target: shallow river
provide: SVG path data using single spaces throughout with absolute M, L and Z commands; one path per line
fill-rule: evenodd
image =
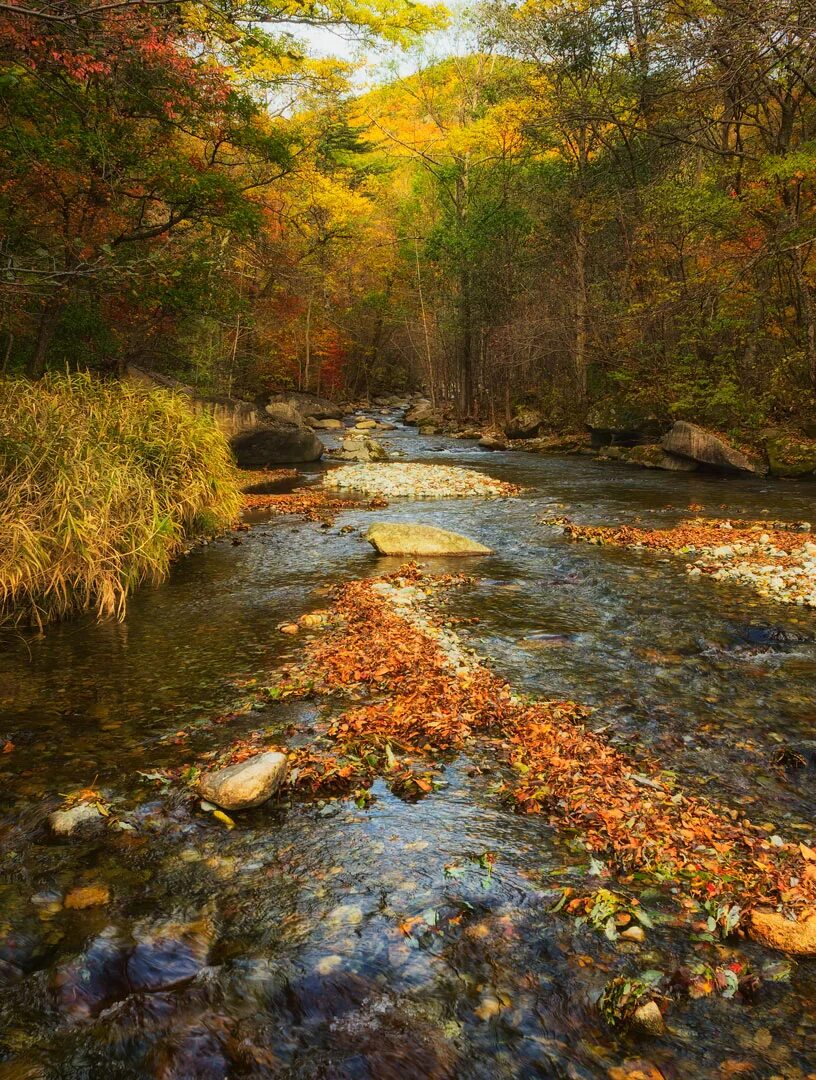
M 0 837 L 0 1078 L 276 1077 L 333 1080 L 418 1078 L 781 1077 L 816 1077 L 816 962 L 795 963 L 786 981 L 764 980 L 752 999 L 678 998 L 660 1038 L 617 1032 L 602 1022 L 594 1002 L 612 975 L 737 961 L 760 974 L 780 959 L 755 945 L 697 943 L 648 897 L 655 925 L 642 944 L 615 942 L 549 909 L 561 885 L 586 886 L 586 854 L 539 819 L 514 815 L 494 793 L 501 776 L 489 759 L 459 760 L 445 770 L 446 786 L 412 805 L 378 784 L 367 809 L 350 802 L 286 806 L 275 803 L 241 814 L 233 831 L 149 774 L 186 763 L 250 730 L 269 728 L 271 742 L 306 739 L 318 705 L 280 703 L 213 725 L 240 700 L 250 679 L 264 686 L 300 645 L 276 632 L 276 625 L 326 603 L 320 587 L 397 565 L 377 558 L 360 534 L 374 520 L 421 520 L 458 530 L 495 548 L 496 554 L 469 565 L 478 582 L 445 601 L 469 642 L 521 691 L 595 705 L 592 723 L 633 755 L 652 754 L 685 785 L 787 836 L 811 839 L 816 769 L 786 772 L 776 764 L 781 749 L 816 745 L 816 613 L 772 604 L 743 589 L 685 577 L 682 559 L 575 544 L 535 519 L 564 513 L 584 522 L 671 525 L 697 504 L 708 514 L 797 520 L 815 517 L 812 487 L 630 470 L 585 459 L 484 452 L 472 445 L 398 430 L 387 437 L 410 459 L 474 466 L 527 488 L 521 498 L 496 501 L 393 502 L 387 511 L 342 513 L 330 529 L 282 517 L 198 550 L 182 561 L 167 584 L 136 596 L 124 624 L 71 621 L 38 638 L 8 633 L 0 640 L 0 751 Z M 90 786 L 100 789 L 124 829 L 108 828 L 92 839 L 55 838 L 46 823 L 64 794 Z M 109 903 L 78 909 L 63 903 L 80 886 L 107 887 Z M 757 646 L 756 629 L 796 630 L 806 643 L 784 647 Z

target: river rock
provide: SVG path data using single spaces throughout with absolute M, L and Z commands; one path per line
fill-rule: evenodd
M 648 1034 L 659 1035 L 664 1032 L 665 1026 L 661 1012 L 658 1006 L 653 1000 L 636 1008 L 632 1017 L 632 1025 Z
M 126 960 L 126 976 L 131 991 L 153 993 L 182 985 L 196 976 L 206 964 L 214 931 L 210 921 L 206 918 L 188 923 L 169 921 L 139 923 L 133 930 L 133 945 Z
M 490 549 L 462 535 L 423 524 L 379 523 L 369 527 L 366 537 L 379 553 L 384 555 L 439 556 L 453 555 L 462 556 L 483 555 L 492 554 Z
M 776 912 L 753 911 L 750 916 L 749 929 L 751 937 L 769 947 L 794 955 L 812 956 L 816 955 L 816 914 L 802 921 L 793 921 Z
M 242 762 L 205 775 L 199 780 L 198 789 L 203 798 L 227 810 L 235 810 L 256 807 L 269 800 L 282 784 L 287 772 L 287 756 L 278 752 L 266 752 L 252 757 Z
M 485 449 L 491 450 L 506 450 L 507 446 L 506 442 L 498 436 L 486 434 L 479 438 L 478 445 Z
M 273 422 L 287 425 L 302 426 L 304 421 L 299 412 L 293 408 L 290 404 L 282 401 L 274 401 L 265 406 L 265 413 Z
M 333 455 L 343 460 L 363 463 L 388 461 L 388 455 L 384 447 L 376 441 L 365 436 L 361 434 L 348 436 L 343 440 L 340 450 Z
M 536 435 L 544 422 L 544 418 L 537 410 L 530 408 L 523 408 L 518 410 L 516 414 L 505 426 L 504 431 L 508 438 L 515 439 L 523 439 L 530 438 Z
M 301 424 L 288 424 L 271 422 L 235 436 L 231 443 L 239 468 L 258 469 L 276 465 L 315 461 L 321 457 L 325 447 L 312 430 Z
M 344 426 L 342 420 L 330 418 L 324 419 L 319 419 L 309 416 L 305 421 L 307 425 L 315 429 L 331 431 L 338 430 L 342 430 Z
M 431 402 L 427 400 L 421 400 L 413 405 L 405 412 L 405 423 L 413 425 L 419 425 L 427 423 L 435 418 L 434 408 Z
M 376 429 L 378 425 L 377 421 L 373 419 L 362 419 L 356 422 L 355 427 L 358 430 L 369 430 Z
M 610 451 L 617 449 L 621 450 L 620 458 L 628 463 L 644 467 L 679 472 L 693 472 L 699 468 L 699 463 L 668 452 L 658 445 L 652 444 L 650 445 L 639 445 L 626 450 L 620 448 L 610 447 Z
M 765 446 L 772 475 L 787 478 L 816 478 L 816 440 L 799 437 L 785 433 L 773 433 L 766 438 Z
M 104 822 L 104 816 L 94 804 L 84 802 L 71 807 L 53 812 L 49 817 L 49 822 L 54 833 L 59 836 L 69 836 L 78 832 L 100 827 Z
M 710 467 L 725 471 L 761 474 L 762 469 L 744 454 L 730 445 L 721 437 L 699 426 L 683 421 L 677 421 L 662 441 L 661 446 L 667 453 L 691 460 Z
M 341 420 L 344 414 L 341 406 L 323 397 L 304 392 L 292 391 L 276 393 L 268 397 L 264 403 L 267 406 L 276 403 L 284 403 L 293 409 L 303 422 L 307 416 L 318 420 L 324 420 L 328 419 Z
M 58 967 L 51 978 L 51 986 L 61 1011 L 74 1019 L 86 1019 L 95 1015 L 109 1003 L 126 997 L 130 991 L 126 973 L 127 952 L 118 930 L 110 925 L 91 940 L 82 954 Z

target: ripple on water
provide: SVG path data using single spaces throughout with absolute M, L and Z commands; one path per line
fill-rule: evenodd
M 673 1009 L 666 1037 L 648 1040 L 608 1030 L 593 1005 L 611 975 L 699 962 L 764 965 L 769 955 L 754 944 L 696 944 L 672 925 L 671 907 L 654 897 L 655 926 L 643 946 L 616 944 L 547 910 L 564 884 L 586 888 L 588 858 L 568 836 L 555 836 L 544 821 L 511 814 L 495 794 L 500 775 L 484 751 L 447 767 L 444 787 L 412 806 L 377 785 L 371 807 L 263 807 L 242 816 L 233 832 L 138 773 L 181 764 L 250 730 L 267 727 L 279 738 L 308 739 L 315 711 L 282 703 L 211 725 L 212 715 L 230 716 L 252 679 L 261 684 L 298 641 L 281 642 L 276 625 L 325 602 L 314 591 L 326 583 L 379 573 L 383 567 L 361 536 L 373 514 L 350 510 L 329 530 L 282 519 L 253 529 L 241 547 L 219 542 L 185 559 L 165 586 L 138 594 L 123 625 L 73 621 L 29 642 L 10 635 L 0 656 L 0 732 L 16 749 L 0 757 L 0 1076 L 378 1078 L 615 1077 L 641 1063 L 669 1078 L 778 1075 L 797 1080 L 815 1070 L 816 985 L 811 964 L 795 965 L 789 983 L 764 982 L 752 1003 L 705 997 Z M 814 819 L 812 769 L 780 760 L 780 752 L 813 741 L 816 614 L 782 607 L 735 588 L 686 578 L 681 560 L 579 545 L 535 524 L 535 516 L 562 511 L 585 523 L 674 524 L 692 503 L 741 517 L 807 518 L 810 496 L 804 487 L 613 469 L 583 458 L 557 459 L 493 452 L 400 429 L 387 438 L 408 457 L 464 464 L 528 489 L 521 498 L 481 503 L 459 500 L 392 502 L 382 519 L 421 521 L 477 536 L 498 553 L 479 562 L 477 586 L 450 597 L 458 631 L 521 690 L 592 703 L 594 723 L 633 754 L 652 753 L 691 784 L 783 832 Z M 61 794 L 95 783 L 135 830 L 56 841 L 44 823 Z M 82 885 L 106 886 L 110 903 L 79 911 L 65 906 L 64 897 Z M 739 633 L 739 627 L 781 628 L 803 641 L 767 648 Z

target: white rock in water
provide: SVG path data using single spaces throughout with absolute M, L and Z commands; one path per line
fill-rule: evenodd
M 80 803 L 72 807 L 56 811 L 49 816 L 49 821 L 54 834 L 61 836 L 71 835 L 82 826 L 92 823 L 97 824 L 101 823 L 104 819 L 102 814 L 96 806 L 90 803 Z
M 245 809 L 261 805 L 273 795 L 284 781 L 287 770 L 287 755 L 277 752 L 266 752 L 254 756 L 242 762 L 203 776 L 198 783 L 198 791 L 205 799 L 227 810 Z
M 366 537 L 379 553 L 385 555 L 415 555 L 419 556 L 442 555 L 452 555 L 463 556 L 492 554 L 490 549 L 462 535 L 423 524 L 379 523 L 369 527 Z

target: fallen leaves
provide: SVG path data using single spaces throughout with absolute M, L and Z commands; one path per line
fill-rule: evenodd
M 705 575 L 718 580 L 729 580 L 741 585 L 747 585 L 782 602 L 816 607 L 816 548 L 808 522 L 795 522 L 781 528 L 781 523 L 721 520 L 694 518 L 668 530 L 648 530 L 629 526 L 609 527 L 579 525 L 566 518 L 542 519 L 543 524 L 560 527 L 570 538 L 596 544 L 688 554 L 694 558 L 685 568 L 691 577 Z
M 301 668 L 291 671 L 285 695 L 352 693 L 369 699 L 345 710 L 330 723 L 322 743 L 293 751 L 289 786 L 311 795 L 347 794 L 369 786 L 377 775 L 393 782 L 395 789 L 418 797 L 434 789 L 433 760 L 462 750 L 470 740 L 490 738 L 515 769 L 516 778 L 504 791 L 522 813 L 546 814 L 554 826 L 578 832 L 588 850 L 621 876 L 636 873 L 658 883 L 670 881 L 680 898 L 689 897 L 708 914 L 708 929 L 733 932 L 755 906 L 781 907 L 801 919 L 816 909 L 816 882 L 805 870 L 812 864 L 811 847 L 788 843 L 724 809 L 676 789 L 673 778 L 662 773 L 656 764 L 634 763 L 587 726 L 588 709 L 572 701 L 526 701 L 516 697 L 508 683 L 474 660 L 464 672 L 439 645 L 438 629 L 424 612 L 432 592 L 462 583 L 461 577 L 427 577 L 411 564 L 392 576 L 348 583 L 337 590 L 329 629 L 307 646 Z
M 284 494 L 243 494 L 244 508 L 248 510 L 263 510 L 275 515 L 297 515 L 308 521 L 330 524 L 340 511 L 352 509 L 364 509 L 371 510 L 387 507 L 388 503 L 379 497 L 366 502 L 329 496 L 325 491 L 318 489 L 306 489 Z

